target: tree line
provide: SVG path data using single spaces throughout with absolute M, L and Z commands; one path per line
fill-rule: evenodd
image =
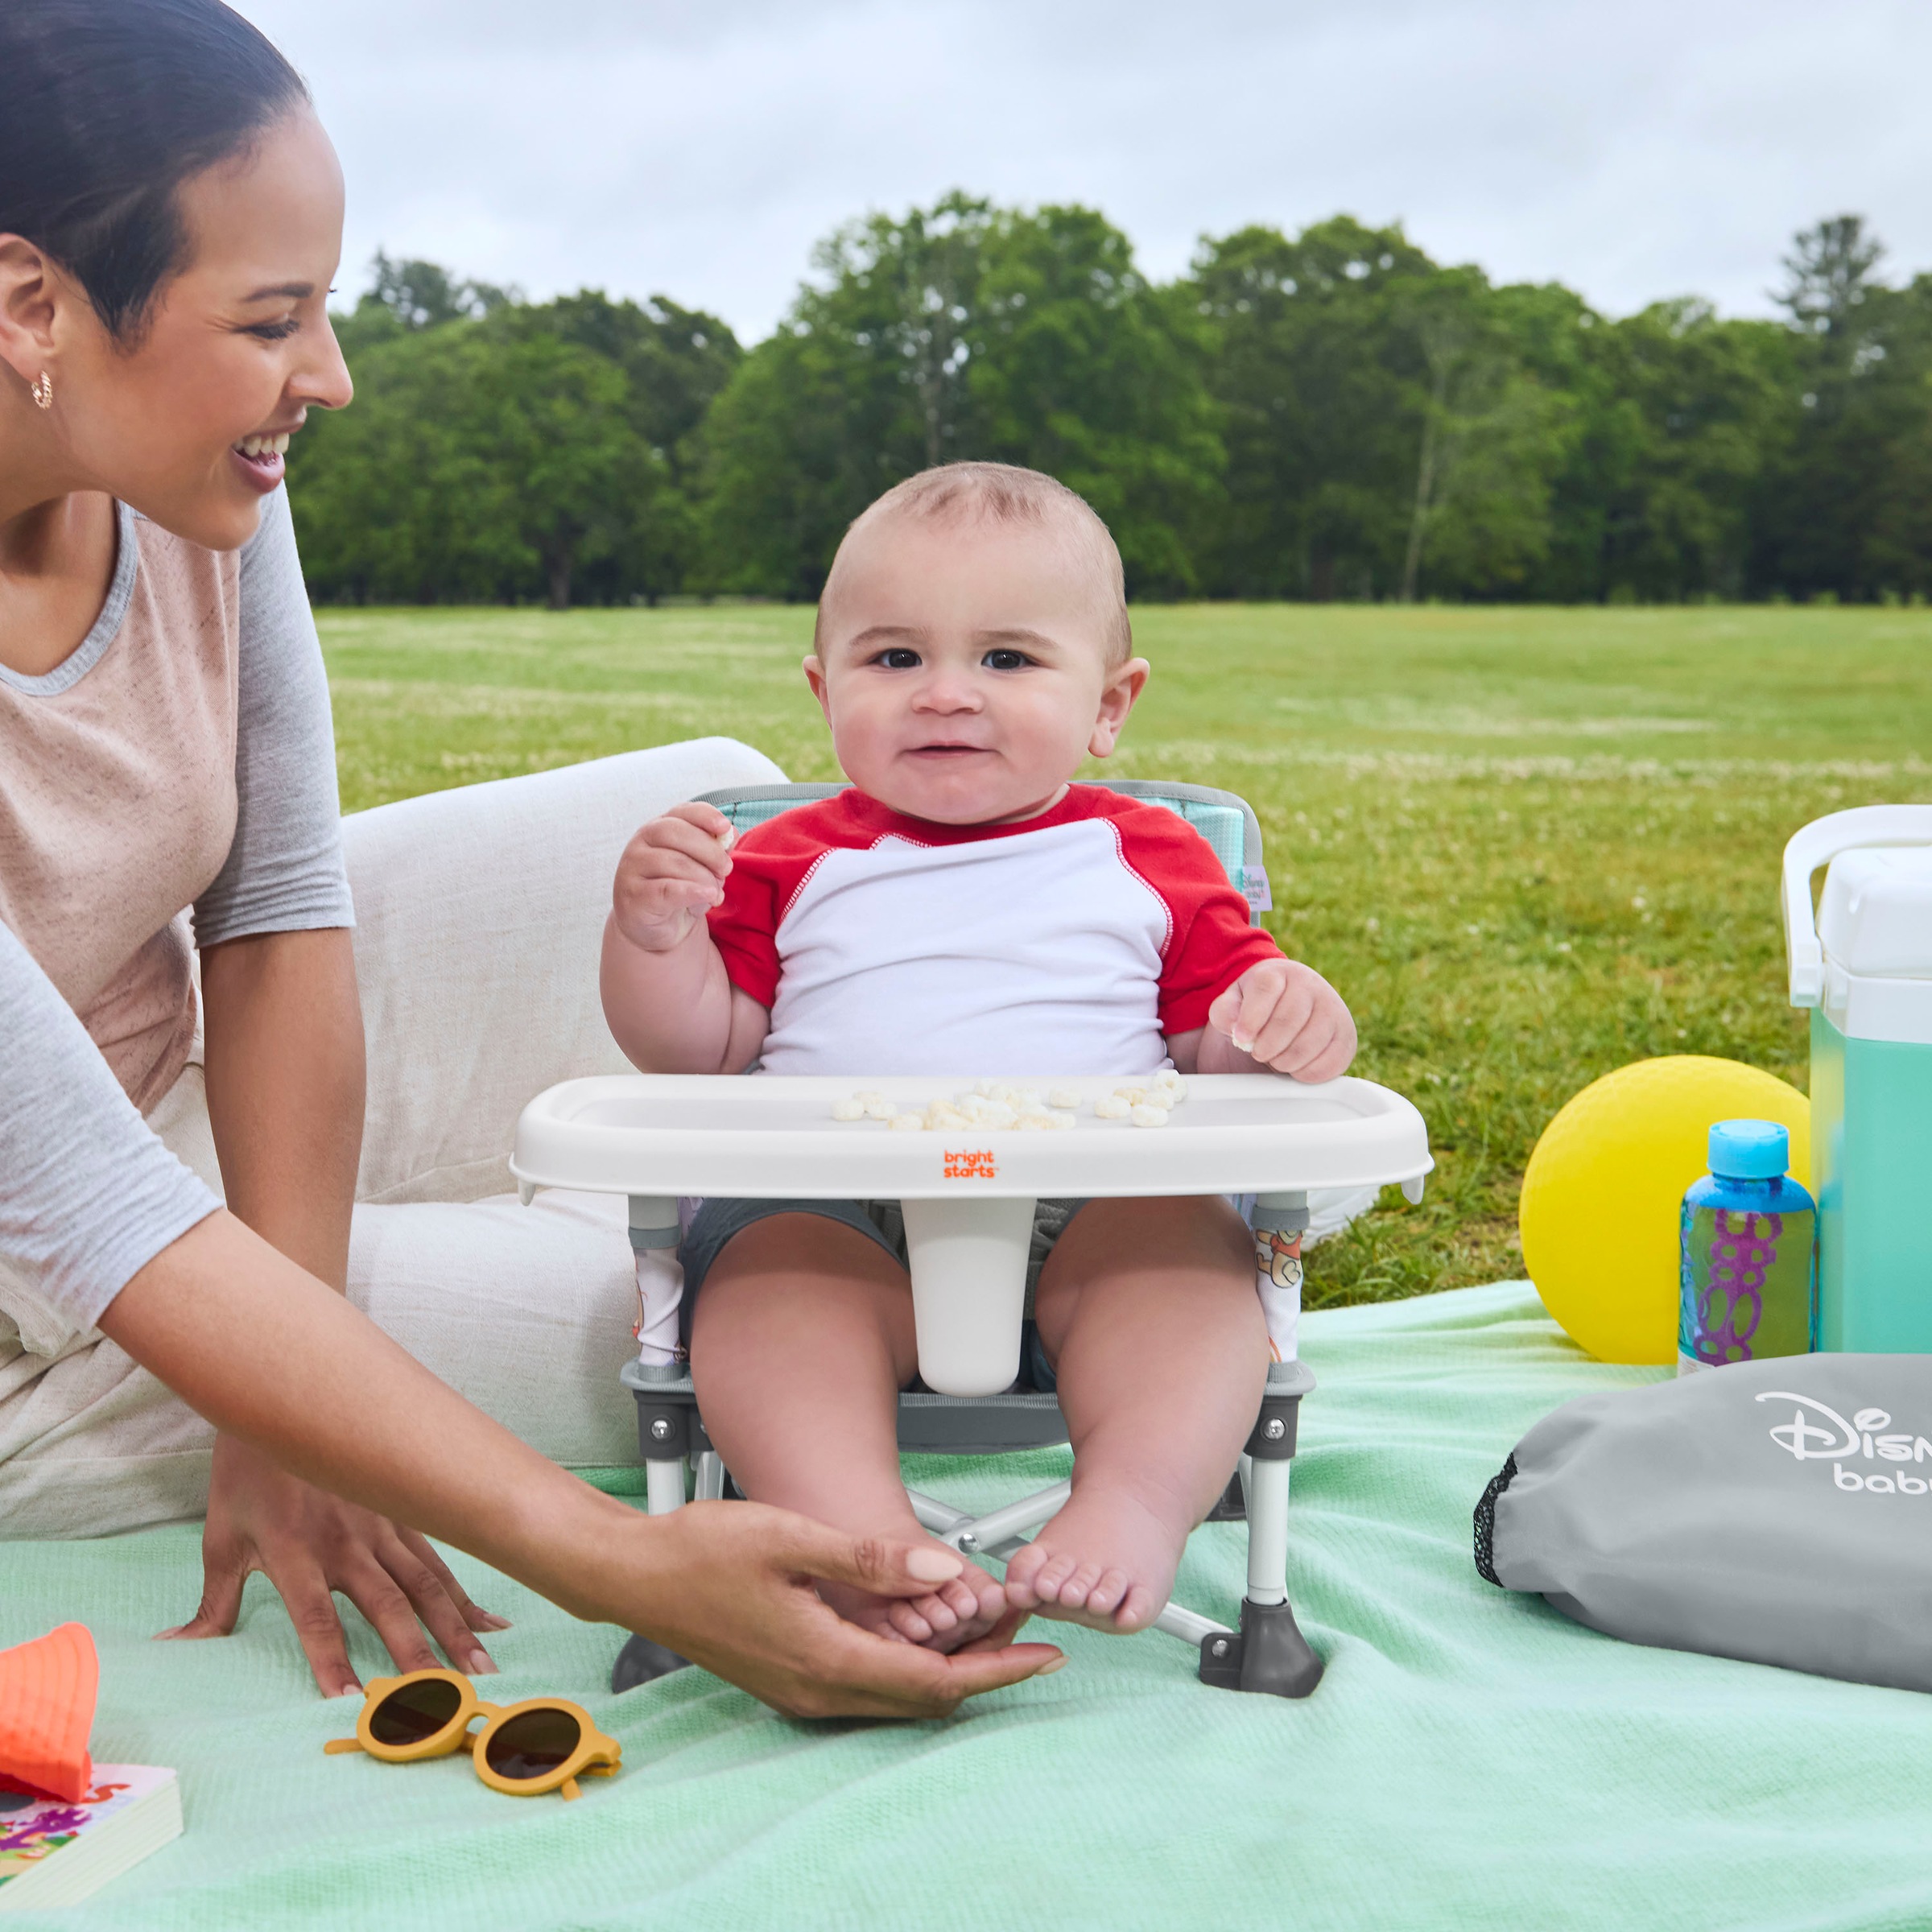
M 1166 285 L 1144 277 L 1121 231 L 1084 207 L 1005 208 L 958 193 L 897 220 L 875 214 L 834 232 L 777 331 L 747 349 L 719 318 L 658 297 L 641 303 L 588 291 L 539 303 L 424 262 L 377 258 L 374 286 L 336 324 L 358 390 L 351 410 L 314 419 L 291 453 L 291 495 L 312 593 L 324 601 L 622 603 L 682 593 L 815 599 L 845 524 L 886 486 L 935 462 L 986 457 L 1046 469 L 1088 497 L 1114 529 L 1134 597 L 1656 602 L 1707 599 L 1916 600 L 1932 590 L 1932 273 L 1897 284 L 1880 275 L 1882 248 L 1856 215 L 1827 219 L 1795 237 L 1771 320 L 1727 319 L 1693 297 L 1610 318 L 1558 283 L 1494 285 L 1478 268 L 1437 264 L 1401 231 L 1337 216 L 1290 236 L 1259 225 L 1202 242 L 1187 275 Z

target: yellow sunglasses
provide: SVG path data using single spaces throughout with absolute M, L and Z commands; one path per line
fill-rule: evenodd
M 467 1678 L 453 1670 L 431 1668 L 370 1682 L 354 1737 L 329 1740 L 324 1748 L 329 1754 L 359 1751 L 384 1761 L 404 1764 L 469 1751 L 477 1775 L 489 1786 L 508 1794 L 529 1796 L 559 1790 L 568 1801 L 580 1797 L 579 1776 L 613 1775 L 621 1765 L 621 1745 L 597 1730 L 582 1707 L 561 1699 L 532 1699 L 503 1707 L 482 1701 Z M 479 1715 L 488 1719 L 479 1732 L 469 1728 Z

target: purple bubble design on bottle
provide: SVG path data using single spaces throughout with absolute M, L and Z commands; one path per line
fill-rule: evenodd
M 1698 1356 L 1716 1365 L 1753 1359 L 1750 1344 L 1761 1319 L 1763 1290 L 1784 1230 L 1784 1217 L 1775 1213 L 1741 1212 L 1720 1208 L 1715 1211 L 1708 1287 L 1699 1298 Z M 1717 1319 L 1722 1296 L 1723 1319 Z

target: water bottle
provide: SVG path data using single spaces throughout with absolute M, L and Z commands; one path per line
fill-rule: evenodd
M 1815 1208 L 1810 1192 L 1788 1176 L 1789 1134 L 1783 1125 L 1764 1121 L 1736 1120 L 1714 1123 L 1708 1133 L 1709 1174 L 1695 1183 L 1683 1197 L 1680 1221 L 1681 1291 L 1678 1374 L 1737 1362 L 1808 1352 L 1816 1347 Z

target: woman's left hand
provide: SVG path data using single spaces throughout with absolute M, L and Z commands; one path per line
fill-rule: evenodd
M 439 1664 L 427 1637 L 433 1637 L 455 1668 L 470 1674 L 494 1674 L 496 1666 L 473 1633 L 507 1628 L 507 1620 L 478 1607 L 422 1535 L 290 1475 L 266 1455 L 233 1436 L 217 1437 L 203 1547 L 204 1582 L 201 1604 L 189 1622 L 160 1634 L 166 1638 L 228 1636 L 236 1626 L 246 1576 L 260 1570 L 281 1595 L 321 1692 L 331 1697 L 361 1691 L 332 1592 L 345 1595 L 376 1630 L 399 1670 L 406 1672 Z

